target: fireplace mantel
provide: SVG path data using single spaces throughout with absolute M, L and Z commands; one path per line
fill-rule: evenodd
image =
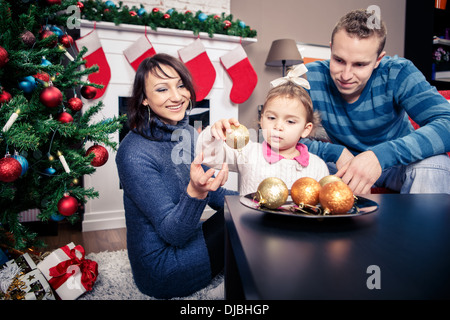
M 194 35 L 192 31 L 160 28 L 156 31 L 144 26 L 123 24 L 117 25 L 110 22 L 97 22 L 81 20 L 80 33 L 81 37 L 96 29 L 111 70 L 111 79 L 105 93 L 99 100 L 83 100 L 85 109 L 101 100 L 105 103 L 102 110 L 92 121 L 97 122 L 119 115 L 119 97 L 129 97 L 135 73 L 123 55 L 123 51 L 131 45 L 146 32 L 148 37 L 157 53 L 166 53 L 178 57 L 178 50 L 187 46 L 196 39 L 200 38 L 216 71 L 216 79 L 212 89 L 206 98 L 210 104 L 210 124 L 222 118 L 238 117 L 238 105 L 231 102 L 229 96 L 232 86 L 232 81 L 221 64 L 219 58 L 240 44 L 244 47 L 258 41 L 254 38 L 245 38 L 216 34 L 212 38 L 206 33 L 202 32 L 198 35 Z M 84 178 L 84 187 L 93 188 L 99 192 L 99 198 L 90 200 L 86 203 L 82 226 L 84 231 L 120 228 L 125 227 L 125 219 L 123 205 L 123 192 L 120 188 L 120 183 L 115 162 L 115 152 L 108 148 L 109 160 L 104 166 L 98 167 L 95 173 Z M 238 190 L 237 173 L 230 173 L 228 183 L 224 186 L 229 189 Z M 119 142 L 119 133 L 110 136 L 113 140 Z

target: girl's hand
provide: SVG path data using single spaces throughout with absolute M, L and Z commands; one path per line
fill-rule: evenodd
M 226 140 L 226 134 L 228 131 L 228 133 L 232 132 L 231 125 L 235 125 L 237 127 L 240 125 L 238 120 L 234 118 L 229 118 L 231 119 L 222 119 L 218 121 L 211 126 L 211 135 L 216 139 Z
M 222 168 L 216 177 L 213 177 L 215 170 L 211 168 L 205 172 L 201 164 L 203 160 L 203 153 L 200 153 L 194 160 L 191 164 L 190 171 L 190 181 L 187 188 L 187 192 L 191 197 L 201 199 L 205 199 L 209 191 L 215 191 L 220 187 L 224 185 L 228 178 L 228 165 L 225 163 L 223 163 Z

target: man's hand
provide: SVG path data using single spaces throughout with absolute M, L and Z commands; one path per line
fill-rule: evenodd
M 348 184 L 354 194 L 369 194 L 371 188 L 381 175 L 382 169 L 380 164 L 375 154 L 371 151 L 366 151 L 359 154 L 343 165 L 336 174 L 336 176 L 341 177 L 344 182 Z
M 200 153 L 194 160 L 191 164 L 190 171 L 190 181 L 187 188 L 187 192 L 191 197 L 201 199 L 205 199 L 209 191 L 215 191 L 220 187 L 224 185 L 228 178 L 228 167 L 227 163 L 223 163 L 222 168 L 218 174 L 215 178 L 213 176 L 216 171 L 212 168 L 205 172 L 201 164 L 203 160 L 203 153 Z

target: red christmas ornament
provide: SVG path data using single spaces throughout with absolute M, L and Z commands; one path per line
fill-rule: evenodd
M 72 97 L 74 98 L 69 99 L 67 103 L 67 105 L 71 110 L 76 112 L 81 110 L 83 106 L 83 104 L 82 100 L 77 97 Z
M 33 77 L 40 80 L 44 82 L 49 82 L 50 80 L 50 75 L 44 72 L 43 73 L 39 73 L 34 75 Z
M 63 112 L 58 115 L 57 120 L 61 122 L 62 123 L 69 123 L 73 122 L 73 116 L 66 112 Z
M 55 35 L 55 33 L 49 30 L 43 30 L 40 35 L 40 39 L 42 40 Z M 56 37 L 55 40 L 54 40 L 47 45 L 50 47 L 54 47 L 57 43 Z
M 154 8 L 153 7 L 152 12 L 156 13 L 159 12 L 159 8 Z
M 170 15 L 166 13 L 166 14 L 163 15 L 163 18 L 167 20 L 168 19 L 170 19 Z
M 137 13 L 134 11 L 129 11 L 130 16 L 137 16 Z
M 224 23 L 224 29 L 226 29 L 230 28 L 232 24 L 231 23 L 229 20 L 225 20 Z
M 76 6 L 80 8 L 81 11 L 84 7 L 84 4 L 82 2 L 78 1 L 76 5 L 78 5 Z
M 0 68 L 4 66 L 9 60 L 8 53 L 1 45 L 0 47 Z
M 65 216 L 70 216 L 74 214 L 78 209 L 79 204 L 78 203 L 77 199 L 67 194 L 65 194 L 59 201 L 57 205 L 58 211 L 61 214 Z
M 61 91 L 57 88 L 53 86 L 49 86 L 51 87 L 44 88 L 41 93 L 40 96 L 40 100 L 46 107 L 53 108 L 58 106 L 62 103 L 63 97 Z
M 1 159 L 0 160 L 0 181 L 5 182 L 12 182 L 19 178 L 22 172 L 22 167 L 19 161 L 14 158 L 10 157 L 5 157 Z
M 66 34 L 67 35 L 63 35 L 60 39 L 60 42 L 64 47 L 69 48 L 73 45 L 74 41 L 72 37 L 71 36 Z
M 87 156 L 91 153 L 95 154 L 94 158 L 91 161 L 91 165 L 95 167 L 99 167 L 105 164 L 107 161 L 109 157 L 108 151 L 103 146 L 97 145 L 92 145 L 87 151 L 85 155 L 86 156 Z
M 95 87 L 89 86 L 83 86 L 80 91 L 82 96 L 87 99 L 91 99 L 95 97 L 97 93 L 97 89 Z
M 0 92 L 0 105 L 4 103 L 8 103 L 12 98 L 11 94 L 4 90 L 3 90 L 1 94 Z

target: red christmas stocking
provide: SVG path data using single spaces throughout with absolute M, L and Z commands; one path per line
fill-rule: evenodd
M 240 45 L 220 58 L 222 64 L 227 71 L 232 80 L 233 84 L 230 94 L 230 98 L 233 103 L 239 104 L 245 102 L 249 98 L 257 84 L 257 75 L 250 62 L 242 46 Z
M 106 90 L 110 80 L 111 76 L 111 71 L 104 52 L 97 34 L 95 29 L 89 33 L 81 38 L 75 41 L 76 46 L 79 51 L 82 47 L 86 47 L 88 50 L 84 58 L 86 62 L 85 65 L 88 68 L 94 65 L 98 65 L 100 71 L 93 73 L 91 73 L 88 77 L 89 82 L 105 86 L 101 89 L 97 89 L 97 95 L 92 99 L 97 99 L 101 97 Z
M 196 101 L 201 101 L 208 95 L 215 81 L 216 73 L 214 66 L 212 64 L 200 39 L 196 39 L 193 43 L 184 48 L 178 50 L 180 58 L 185 64 L 191 73 L 195 84 Z
M 123 52 L 127 60 L 133 68 L 136 71 L 143 60 L 156 54 L 156 52 L 147 36 L 143 35 L 135 42 L 129 47 L 125 50 Z

